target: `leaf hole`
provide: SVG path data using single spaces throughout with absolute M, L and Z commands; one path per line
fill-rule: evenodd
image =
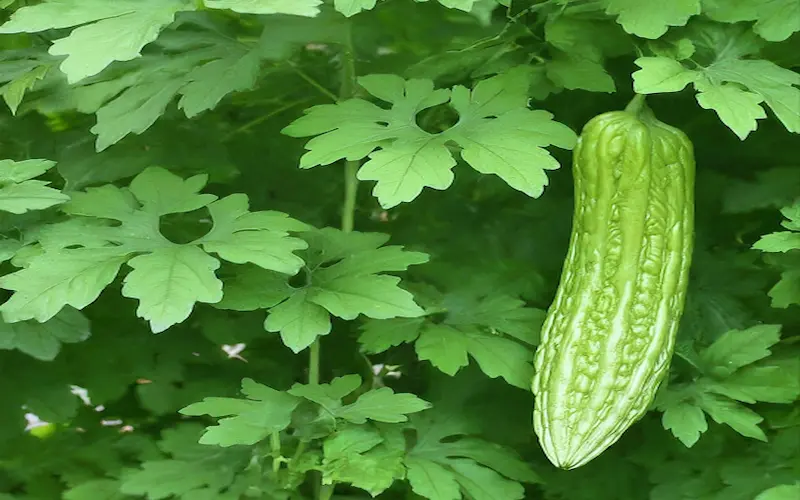
M 453 127 L 459 121 L 459 113 L 449 104 L 440 104 L 420 111 L 415 117 L 416 123 L 419 128 L 431 134 L 439 134 Z
M 306 268 L 302 268 L 298 273 L 288 279 L 288 284 L 291 288 L 298 289 L 302 289 L 308 287 L 311 283 L 311 274 Z
M 213 225 L 210 215 L 207 209 L 205 207 L 190 212 L 164 215 L 160 217 L 159 225 L 159 229 L 162 235 L 173 243 L 180 244 L 184 244 L 192 242 L 206 235 L 211 229 Z

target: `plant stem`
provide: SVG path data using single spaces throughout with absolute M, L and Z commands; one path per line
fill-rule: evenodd
M 272 462 L 272 470 L 275 475 L 279 472 L 281 464 L 281 449 L 280 434 L 277 432 L 272 432 L 270 438 L 270 442 L 273 461 Z
M 358 180 L 356 176 L 359 167 L 359 163 L 355 161 L 347 161 L 345 164 L 344 176 L 345 190 L 345 195 L 343 205 L 341 221 L 341 227 L 342 231 L 348 233 L 353 231 L 357 196 Z
M 354 228 L 354 221 L 357 197 L 358 180 L 356 175 L 359 167 L 359 163 L 355 161 L 346 161 L 344 168 L 344 181 L 345 187 L 344 200 L 342 208 L 341 227 L 343 232 L 352 232 Z M 350 29 L 348 28 L 345 39 L 341 56 L 342 60 L 341 77 L 339 100 L 345 100 L 353 97 L 356 87 L 356 77 L 354 53 Z
M 356 175 L 360 162 L 346 160 L 344 168 L 344 198 L 342 207 L 341 228 L 344 233 L 353 232 L 356 207 L 358 182 Z M 356 85 L 355 60 L 350 26 L 348 24 L 346 34 L 342 46 L 341 59 L 342 57 L 341 80 L 338 101 L 343 101 L 354 96 Z M 318 337 L 310 347 L 309 360 L 309 385 L 318 385 L 320 381 L 320 343 Z M 321 476 L 315 486 L 315 499 L 320 500 L 330 500 L 334 494 L 335 484 L 322 484 Z
M 355 60 L 350 29 L 348 28 L 343 45 L 341 57 L 342 61 L 340 85 L 339 100 L 345 100 L 354 96 L 356 84 Z
M 625 108 L 625 111 L 639 116 L 646 106 L 645 96 L 641 94 L 636 94 L 635 96 L 629 103 Z
M 221 139 L 222 142 L 226 142 L 236 135 L 246 131 L 264 122 L 285 111 L 305 102 L 307 102 L 311 99 L 306 98 L 290 102 L 270 112 L 258 117 L 230 132 Z
M 356 174 L 360 163 L 353 161 L 346 161 L 344 171 L 345 193 L 342 207 L 341 228 L 343 232 L 352 232 L 354 228 L 354 223 L 357 195 L 358 180 Z M 356 85 L 355 61 L 350 30 L 348 28 L 341 54 L 342 59 L 341 78 L 339 101 L 348 99 L 353 96 Z M 319 384 L 320 378 L 319 374 L 320 368 L 320 343 L 318 338 L 310 347 L 309 364 L 309 384 L 315 385 Z
M 328 500 L 332 498 L 334 491 L 334 484 L 329 484 L 327 485 L 321 485 L 318 496 L 318 500 Z
M 293 63 L 290 62 L 289 64 L 296 73 L 304 80 L 312 86 L 322 94 L 334 101 L 337 101 L 337 96 L 326 88 L 316 80 L 306 73 L 303 70 Z
M 320 347 L 319 338 L 312 343 L 310 347 L 309 360 L 309 385 L 318 385 L 320 380 Z

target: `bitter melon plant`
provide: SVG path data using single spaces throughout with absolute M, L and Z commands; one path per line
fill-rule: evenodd
M 0 0 L 0 500 L 800 500 L 800 168 L 796 146 L 800 125 L 800 2 L 790 0 Z
M 642 96 L 637 96 L 624 111 L 611 111 L 595 117 L 585 125 L 574 153 L 575 210 L 570 244 L 557 294 L 546 318 L 536 359 L 533 389 L 535 396 L 534 427 L 546 456 L 559 467 L 571 469 L 589 462 L 618 440 L 628 428 L 645 413 L 667 371 L 685 301 L 693 243 L 695 161 L 692 143 L 682 131 L 659 121 L 647 107 Z

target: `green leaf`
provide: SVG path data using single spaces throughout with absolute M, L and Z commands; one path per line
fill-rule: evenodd
M 602 0 L 607 14 L 617 16 L 617 20 L 627 32 L 644 38 L 655 39 L 665 34 L 670 26 L 682 26 L 686 24 L 690 17 L 701 14 L 701 0 L 676 0 L 668 2 L 644 3 L 637 0 Z
M 323 443 L 324 458 L 322 464 L 323 484 L 348 483 L 369 493 L 373 496 L 377 496 L 391 486 L 395 480 L 404 477 L 405 471 L 403 464 L 404 447 L 405 441 L 399 428 L 382 433 L 370 427 L 352 426 L 339 431 Z
M 334 0 L 334 5 L 335 9 L 346 17 L 350 17 L 364 10 L 370 10 L 375 7 L 377 0 Z
M 647 42 L 648 48 L 657 56 L 664 57 L 671 60 L 682 61 L 689 59 L 695 54 L 697 48 L 690 38 L 682 38 L 674 39 L 670 38 L 668 39 L 653 40 Z
M 800 483 L 797 482 L 793 484 L 784 484 L 770 488 L 760 493 L 754 500 L 795 500 L 800 494 Z
M 779 282 L 775 284 L 768 294 L 772 299 L 772 306 L 776 308 L 786 308 L 793 304 L 800 304 L 800 261 L 797 257 L 797 250 L 800 250 L 800 202 L 796 202 L 792 205 L 784 207 L 781 212 L 787 218 L 780 224 L 791 231 L 774 232 L 763 236 L 751 247 L 766 252 L 784 254 L 771 261 L 783 268 Z
M 98 152 L 102 151 L 121 140 L 130 133 L 140 134 L 152 126 L 159 117 L 165 112 L 166 108 L 184 85 L 183 80 L 173 80 L 147 82 L 128 89 L 109 103 L 97 110 L 97 123 L 90 130 L 97 135 L 96 147 Z
M 764 418 L 751 410 L 729 399 L 707 393 L 702 395 L 698 398 L 697 403 L 705 412 L 709 414 L 714 421 L 720 424 L 725 424 L 729 426 L 741 435 L 766 442 L 767 438 L 763 431 L 757 426 Z
M 16 349 L 40 360 L 49 361 L 54 360 L 61 348 L 61 343 L 75 343 L 83 341 L 90 337 L 89 321 L 79 312 L 73 309 L 63 309 L 56 316 L 44 323 L 29 321 L 14 323 L 0 323 L 0 349 Z
M 453 375 L 468 364 L 467 354 L 473 357 L 486 375 L 493 378 L 501 377 L 512 385 L 528 390 L 533 372 L 531 351 L 515 341 L 491 334 L 486 334 L 470 328 L 458 329 L 444 325 L 431 325 L 423 328 L 416 343 L 417 356 L 422 360 L 429 360 L 432 364 L 445 373 Z
M 323 0 L 205 0 L 205 6 L 211 9 L 228 9 L 238 13 L 251 14 L 287 14 L 310 17 L 313 17 L 320 13 L 319 9 Z
M 762 236 L 753 246 L 752 248 L 767 252 L 788 252 L 794 250 L 800 249 L 800 232 L 787 232 L 777 232 Z
M 512 500 L 520 500 L 525 498 L 525 492 L 523 487 L 520 483 L 504 478 L 491 469 L 480 465 L 471 460 L 459 459 L 450 459 L 449 464 L 455 475 L 456 480 L 468 497 L 477 500 L 490 500 L 501 498 Z
M 64 203 L 69 200 L 69 197 L 55 189 L 47 187 L 48 182 L 34 180 L 30 180 L 19 184 L 11 184 L 0 187 L 0 210 L 13 213 L 20 214 L 25 213 L 30 210 L 40 210 Z
M 43 174 L 54 166 L 55 162 L 47 160 L 34 159 L 17 162 L 10 160 L 0 160 L 0 210 L 17 214 L 22 214 L 32 210 L 42 210 L 69 201 L 70 197 L 48 186 L 49 182 L 41 181 L 32 179 Z
M 635 62 L 641 69 L 633 73 L 634 83 L 634 90 L 638 93 L 648 94 L 680 91 L 690 83 L 694 82 L 698 77 L 694 71 L 688 70 L 678 61 L 667 57 L 659 56 L 657 57 L 639 57 Z
M 63 497 L 66 500 L 124 500 L 125 496 L 119 490 L 121 485 L 120 481 L 112 479 L 96 479 L 84 482 L 66 491 Z
M 214 222 L 212 230 L 198 241 L 207 252 L 216 253 L 225 260 L 238 264 L 253 263 L 265 269 L 288 274 L 296 274 L 304 264 L 303 260 L 292 252 L 307 248 L 307 244 L 300 239 L 288 237 L 290 231 L 303 231 L 310 227 L 291 218 L 282 213 L 265 211 L 259 212 L 249 212 L 247 195 L 235 194 L 226 197 L 209 205 L 208 209 Z
M 386 208 L 401 203 L 413 201 L 426 187 L 444 191 L 452 184 L 454 177 L 452 170 L 456 163 L 444 140 L 432 140 L 428 137 L 405 141 L 398 140 L 391 147 L 370 154 L 370 160 L 361 167 L 358 173 L 358 178 L 363 181 L 378 181 L 372 192 Z
M 27 91 L 33 89 L 37 82 L 45 78 L 51 66 L 43 65 L 35 68 L 8 83 L 0 88 L 0 92 L 13 115 L 15 115 Z
M 132 473 L 125 478 L 120 489 L 123 494 L 137 496 L 146 495 L 148 499 L 157 500 L 166 499 L 176 495 L 184 495 L 183 498 L 197 498 L 197 493 L 206 486 L 212 485 L 214 489 L 225 489 L 233 480 L 233 473 L 229 468 L 220 463 L 210 462 L 174 460 L 152 460 L 142 463 L 141 469 Z
M 532 364 L 532 355 L 529 349 L 515 341 L 498 336 L 483 334 L 470 333 L 465 338 L 468 351 L 486 375 L 492 378 L 502 377 L 510 384 L 528 391 L 533 374 Z
M 601 63 L 587 58 L 579 57 L 557 57 L 547 63 L 547 76 L 557 86 L 570 90 L 581 89 L 596 92 L 602 92 L 613 93 L 616 88 L 613 79 L 606 71 Z
M 800 270 L 790 270 L 782 273 L 779 282 L 775 284 L 768 294 L 772 299 L 772 307 L 779 308 L 786 308 L 794 304 L 800 304 Z
M 407 342 L 411 342 L 417 339 L 420 329 L 424 322 L 424 318 L 397 318 L 393 319 L 377 321 L 369 321 L 364 324 L 359 339 L 362 349 L 365 353 L 374 354 L 384 352 L 390 348 Z
M 329 413 L 334 414 L 342 407 L 342 399 L 358 389 L 362 383 L 362 378 L 358 375 L 353 374 L 335 378 L 329 384 L 294 384 L 288 392 L 291 395 L 304 398 L 321 406 Z
M 201 402 L 190 405 L 180 410 L 181 414 L 194 416 L 207 415 L 214 417 L 227 417 L 218 421 L 217 425 L 208 427 L 201 438 L 199 443 L 227 447 L 235 445 L 253 445 L 264 439 L 272 433 L 282 431 L 290 425 L 292 413 L 300 401 L 297 397 L 273 389 L 247 378 L 242 380 L 242 392 L 248 399 L 208 397 Z
M 543 147 L 551 145 L 570 150 L 577 140 L 574 132 L 566 126 L 552 120 L 553 115 L 543 110 L 531 111 L 525 105 L 527 98 L 527 77 L 523 67 L 499 76 L 479 82 L 471 92 L 459 85 L 452 89 L 451 105 L 460 115 L 459 124 L 443 133 L 462 147 L 462 158 L 479 172 L 486 174 L 496 174 L 512 187 L 532 197 L 539 197 L 548 183 L 545 171 L 559 168 L 559 164 Z
M 407 478 L 414 492 L 422 497 L 434 500 L 458 500 L 462 498 L 460 487 L 454 472 L 431 460 L 411 456 L 404 461 L 407 468 Z
M 631 52 L 633 48 L 631 38 L 621 29 L 619 25 L 606 19 L 598 20 L 594 19 L 567 15 L 560 15 L 556 16 L 549 16 L 545 25 L 545 38 L 548 44 L 567 54 L 572 58 L 582 58 L 601 63 L 605 57 L 615 57 Z
M 135 257 L 127 263 L 134 269 L 125 278 L 122 292 L 123 296 L 140 300 L 136 315 L 149 322 L 154 333 L 162 332 L 174 324 L 181 323 L 189 317 L 196 302 L 215 303 L 222 299 L 222 283 L 214 273 L 220 266 L 219 261 L 205 253 L 196 246 L 177 246 L 169 248 L 159 249 L 151 253 Z
M 359 314 L 378 319 L 384 319 L 398 317 L 415 317 L 425 313 L 414 301 L 413 295 L 397 286 L 401 280 L 397 277 L 385 275 L 348 276 L 327 280 L 324 275 L 325 269 L 317 274 L 321 277 L 319 287 L 310 294 L 309 300 L 323 307 L 333 315 L 346 319 L 355 319 Z
M 64 307 L 68 305 L 79 310 L 94 302 L 106 286 L 114 280 L 121 266 L 129 256 L 128 251 L 118 247 L 50 251 L 36 257 L 25 269 L 0 277 L 0 287 L 16 292 L 0 308 L 5 322 L 15 322 L 33 319 L 42 322 L 50 320 Z
M 243 54 L 234 53 L 226 57 L 212 61 L 196 68 L 189 72 L 186 77 L 189 83 L 181 90 L 182 97 L 179 102 L 179 106 L 185 113 L 187 117 L 191 118 L 207 110 L 214 109 L 225 96 L 234 92 L 249 90 L 255 86 L 261 67 L 261 59 L 258 51 L 250 51 Z
M 11 260 L 15 255 L 23 246 L 23 245 L 20 241 L 12 239 L 7 239 L 3 240 L 0 240 L 0 262 L 5 262 Z
M 751 247 L 765 252 L 788 252 L 794 250 L 800 249 L 800 201 L 791 206 L 784 207 L 781 211 L 787 220 L 781 223 L 783 226 L 791 231 L 774 232 L 763 236 Z
M 119 0 L 111 3 L 100 0 L 81 1 L 79 7 L 76 1 L 63 0 L 43 3 L 18 9 L 9 21 L 0 27 L 0 33 L 34 33 L 50 29 L 65 28 L 82 25 L 72 30 L 69 36 L 55 40 L 49 51 L 53 56 L 67 56 L 60 66 L 71 84 L 99 73 L 114 61 L 128 61 L 139 57 L 144 46 L 155 40 L 162 29 L 173 21 L 177 12 L 189 8 L 184 0 Z
M 472 91 L 460 86 L 435 90 L 432 81 L 423 79 L 404 80 L 395 75 L 370 75 L 359 78 L 360 85 L 374 96 L 393 105 L 388 111 L 358 98 L 333 105 L 313 106 L 305 115 L 283 129 L 283 133 L 296 137 L 316 136 L 306 144 L 307 153 L 301 158 L 301 168 L 326 165 L 342 159 L 355 160 L 369 156 L 358 172 L 359 179 L 377 181 L 373 193 L 385 209 L 416 198 L 426 186 L 441 190 L 452 185 L 454 160 L 445 143 L 452 140 L 462 148 L 461 157 L 478 172 L 498 175 L 512 187 L 534 197 L 540 196 L 547 182 L 545 170 L 558 168 L 560 164 L 543 148 L 551 144 L 566 149 L 573 147 L 576 139 L 574 132 L 562 124 L 552 121 L 552 115 L 543 111 L 532 111 L 527 108 L 527 69 L 518 68 L 508 73 L 479 82 Z M 416 115 L 422 111 L 447 102 L 459 115 L 459 123 L 439 134 L 430 134 L 416 125 Z
M 346 233 L 331 228 L 327 228 L 302 234 L 310 246 L 304 256 L 307 266 L 303 271 L 307 285 L 296 290 L 286 301 L 272 307 L 265 323 L 265 330 L 273 332 L 281 332 L 282 342 L 296 352 L 306 349 L 318 336 L 329 334 L 331 327 L 329 314 L 346 319 L 354 319 L 361 314 L 373 318 L 417 317 L 425 313 L 415 302 L 412 294 L 398 286 L 400 279 L 380 272 L 405 270 L 411 265 L 427 262 L 428 255 L 417 252 L 410 252 L 396 246 L 379 247 L 389 238 L 381 233 Z
M 533 374 L 531 345 L 536 345 L 545 314 L 543 310 L 525 307 L 525 302 L 505 293 L 493 279 L 476 274 L 468 281 L 457 279 L 452 282 L 453 289 L 444 294 L 431 287 L 414 289 L 428 312 L 428 316 L 414 320 L 369 321 L 364 324 L 359 340 L 365 352 L 382 352 L 392 346 L 414 341 L 417 355 L 422 360 L 428 360 L 438 369 L 452 376 L 468 365 L 470 356 L 475 359 L 483 372 L 490 377 L 501 377 L 514 386 L 529 390 L 529 377 Z
M 470 12 L 475 4 L 478 0 L 438 0 L 440 4 L 448 8 L 458 9 L 466 12 Z M 414 0 L 417 1 L 428 1 L 426 0 Z
M 778 66 L 770 61 L 757 59 L 743 59 L 725 58 L 714 63 L 705 70 L 710 80 L 718 82 L 731 82 L 747 87 L 752 93 L 762 96 L 766 104 L 783 124 L 789 132 L 800 133 L 800 87 L 800 74 Z
M 698 91 L 697 100 L 702 108 L 716 111 L 720 119 L 743 140 L 757 128 L 757 120 L 767 118 L 766 112 L 760 105 L 764 99 L 757 94 L 745 91 L 734 84 L 712 85 L 706 81 L 694 83 Z
M 468 349 L 462 331 L 445 325 L 432 325 L 426 327 L 422 330 L 416 343 L 416 351 L 418 358 L 422 361 L 430 361 L 436 368 L 449 375 L 453 376 L 462 368 L 468 365 Z
M 42 249 L 23 269 L 0 278 L 0 286 L 17 292 L 1 308 L 7 321 L 12 322 L 35 318 L 42 322 L 52 317 L 66 304 L 81 309 L 96 299 L 104 287 L 114 279 L 122 262 L 128 261 L 133 269 L 124 282 L 123 295 L 141 300 L 138 315 L 149 321 L 154 332 L 160 332 L 187 318 L 196 302 L 215 303 L 222 299 L 222 282 L 214 275 L 221 263 L 200 249 L 199 245 L 237 263 L 252 261 L 269 269 L 281 271 L 296 271 L 303 263 L 292 251 L 307 246 L 302 240 L 288 236 L 288 230 L 304 229 L 308 226 L 277 212 L 248 212 L 246 195 L 231 195 L 215 203 L 217 196 L 200 193 L 208 178 L 206 174 L 183 179 L 162 168 L 150 166 L 132 180 L 128 189 L 107 185 L 72 194 L 72 200 L 62 208 L 71 218 L 65 222 L 45 226 L 37 233 Z M 159 231 L 161 216 L 194 211 L 208 206 L 214 220 L 212 230 L 203 238 L 184 245 L 174 244 Z M 231 248 L 227 239 L 239 245 Z
M 702 409 L 686 401 L 682 401 L 673 405 L 667 406 L 662 416 L 662 424 L 664 429 L 668 430 L 688 448 L 692 447 L 699 439 L 701 434 L 707 431 L 708 425 Z
M 744 366 L 748 365 L 766 357 L 771 354 L 770 348 L 780 340 L 780 325 L 758 325 L 744 330 L 735 330 L 729 331 L 720 336 L 714 343 L 701 353 L 701 359 L 704 365 L 714 373 L 727 376 Z
M 517 481 L 534 482 L 540 481 L 527 462 L 523 461 L 507 448 L 475 438 L 462 438 L 471 431 L 460 415 L 451 413 L 444 414 L 431 411 L 413 419 L 417 433 L 416 443 L 406 457 L 407 476 L 414 492 L 432 499 L 457 499 L 464 498 L 489 499 L 500 498 L 523 499 L 523 486 Z
M 293 290 L 286 281 L 286 275 L 269 270 L 253 265 L 242 266 L 238 272 L 231 277 L 222 279 L 223 283 L 223 299 L 214 305 L 214 308 L 239 311 L 251 311 L 270 308 L 285 300 L 292 294 Z
M 716 21 L 732 23 L 747 21 L 756 21 L 753 30 L 766 40 L 776 42 L 785 40 L 800 29 L 800 6 L 793 0 L 703 0 L 703 11 L 705 15 Z
M 407 422 L 407 415 L 425 410 L 431 407 L 429 403 L 412 394 L 406 393 L 396 394 L 391 388 L 382 387 L 364 393 L 353 403 L 343 407 L 335 412 L 338 417 L 357 424 L 364 424 L 367 419 L 380 422 L 395 423 Z
M 108 74 L 101 81 L 82 84 L 65 96 L 79 112 L 97 114 L 97 124 L 90 130 L 97 135 L 96 150 L 103 151 L 132 133 L 141 135 L 157 121 L 177 95 L 181 95 L 178 105 L 190 118 L 217 106 L 227 94 L 252 89 L 260 74 L 262 51 L 261 47 L 243 43 L 216 30 L 194 30 L 177 34 L 169 31 L 157 41 L 145 56 L 122 66 L 123 72 Z M 174 43 L 182 50 L 175 54 Z
M 743 140 L 756 128 L 756 120 L 766 117 L 761 102 L 769 107 L 789 132 L 800 132 L 800 74 L 763 59 L 746 59 L 742 57 L 757 51 L 757 45 L 736 26 L 723 29 L 716 25 L 698 24 L 693 31 L 693 40 L 711 55 L 713 62 L 705 66 L 685 61 L 681 62 L 665 57 L 641 57 L 635 61 L 641 69 L 633 73 L 635 91 L 644 94 L 681 91 L 688 83 L 694 83 L 699 104 L 704 108 L 715 110 L 722 121 Z M 693 64 L 690 69 L 685 64 Z
M 264 324 L 266 331 L 273 332 L 280 332 L 282 342 L 296 354 L 309 346 L 320 336 L 327 335 L 331 330 L 331 322 L 328 312 L 321 306 L 308 300 L 308 292 L 302 291 L 292 295 L 289 299 L 272 308 Z
M 775 403 L 790 403 L 800 397 L 800 380 L 797 376 L 800 371 L 800 362 L 791 359 L 789 362 L 777 363 L 773 365 L 760 366 L 756 365 L 743 368 L 722 380 L 710 385 L 710 390 L 729 398 L 748 403 L 764 402 Z
M 464 296 L 454 293 L 444 299 L 449 312 L 446 323 L 450 325 L 478 325 L 487 327 L 493 331 L 507 334 L 528 344 L 533 345 L 538 343 L 538 335 L 545 318 L 546 311 L 540 309 L 528 308 L 522 300 L 500 293 L 492 293 L 485 296 L 475 297 L 470 294 Z
M 450 444 L 447 453 L 451 456 L 456 456 L 469 458 L 511 479 L 518 481 L 532 483 L 542 482 L 541 478 L 531 469 L 530 465 L 513 454 L 506 448 L 498 444 L 487 442 L 480 439 L 467 437 Z
M 4 184 L 20 184 L 43 174 L 52 168 L 56 163 L 49 160 L 35 159 L 16 162 L 11 160 L 0 160 L 0 183 Z

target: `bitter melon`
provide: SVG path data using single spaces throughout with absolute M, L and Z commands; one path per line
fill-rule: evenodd
M 555 298 L 549 309 L 542 330 L 542 342 L 536 354 L 532 388 L 535 397 L 534 428 L 546 456 L 557 466 L 568 470 L 584 465 L 617 441 L 630 426 L 644 415 L 669 367 L 678 325 L 684 307 L 694 236 L 694 189 L 695 163 L 693 145 L 683 132 L 658 120 L 644 102 L 644 96 L 637 96 L 624 111 L 609 111 L 593 118 L 583 127 L 573 158 L 575 201 L 570 245 Z

